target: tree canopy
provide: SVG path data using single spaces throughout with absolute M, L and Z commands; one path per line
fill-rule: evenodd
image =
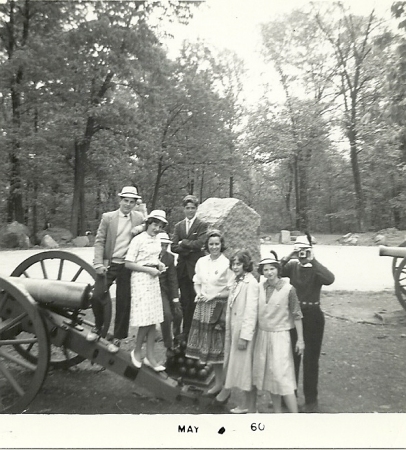
M 0 6 L 0 150 L 3 162 L 0 180 L 2 224 L 16 220 L 29 226 L 34 234 L 48 224 L 68 226 L 75 236 L 96 229 L 101 213 L 116 206 L 118 192 L 125 184 L 137 185 L 149 209 L 165 208 L 171 223 L 180 218 L 180 198 L 191 192 L 203 201 L 210 197 L 238 197 L 261 214 L 263 233 L 281 228 L 339 233 L 405 226 L 403 207 L 405 198 L 406 128 L 405 108 L 406 2 L 395 2 L 391 10 L 399 25 L 398 31 L 390 30 L 372 9 L 366 16 L 355 15 L 341 3 L 314 3 L 261 25 L 262 57 L 271 72 L 275 71 L 285 100 L 277 100 L 266 85 L 261 100 L 253 107 L 244 96 L 245 64 L 236 54 L 198 42 L 184 42 L 176 58 L 169 58 L 164 42 L 168 20 L 187 23 L 197 5 L 172 0 L 164 1 L 98 2 L 96 7 L 90 2 L 10 0 Z

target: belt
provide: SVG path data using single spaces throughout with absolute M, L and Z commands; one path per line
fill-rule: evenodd
M 299 304 L 303 305 L 308 306 L 319 306 L 320 304 L 320 302 L 302 302 Z

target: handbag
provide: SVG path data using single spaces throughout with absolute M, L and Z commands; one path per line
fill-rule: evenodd
M 216 323 L 222 324 L 223 321 L 225 325 L 225 315 L 226 307 L 225 309 L 226 302 L 222 302 L 218 301 L 215 306 L 211 314 L 209 322 L 211 324 L 218 324 Z

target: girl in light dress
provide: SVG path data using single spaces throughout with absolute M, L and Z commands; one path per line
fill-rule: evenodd
M 167 223 L 165 211 L 159 210 L 154 210 L 146 217 L 146 230 L 132 239 L 125 261 L 125 266 L 132 270 L 131 279 L 131 306 L 130 325 L 139 327 L 137 335 L 135 348 L 131 353 L 131 361 L 136 368 L 140 368 L 143 363 L 157 372 L 164 371 L 165 367 L 157 362 L 154 353 L 156 324 L 163 322 L 163 310 L 161 293 L 159 281 L 159 275 L 165 270 L 165 266 L 159 259 L 161 248 L 160 238 L 156 236 Z M 142 346 L 146 338 L 146 355 L 144 359 L 141 358 Z
M 226 321 L 225 360 L 224 364 L 225 376 L 224 389 L 216 396 L 216 401 L 221 404 L 227 401 L 231 393 L 231 388 L 238 388 L 243 391 L 241 404 L 230 410 L 231 413 L 240 414 L 256 412 L 256 393 L 253 383 L 252 372 L 254 343 L 256 328 L 258 309 L 259 289 L 258 282 L 252 274 L 253 264 L 250 254 L 243 249 L 235 253 L 230 260 L 230 266 L 235 276 L 229 295 L 227 308 Z
M 282 413 L 281 400 L 282 396 L 289 412 L 299 412 L 295 393 L 296 383 L 290 334 L 289 330 L 295 326 L 298 334 L 298 338 L 295 351 L 302 356 L 304 348 L 302 321 L 302 315 L 295 289 L 287 280 L 280 278 L 281 267 L 275 252 L 271 251 L 271 256 L 262 260 L 259 265 L 258 273 L 266 278 L 259 283 L 258 327 L 254 351 L 253 374 L 253 383 L 257 389 L 271 392 L 274 413 Z

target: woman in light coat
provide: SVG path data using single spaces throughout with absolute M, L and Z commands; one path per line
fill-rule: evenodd
M 256 411 L 256 392 L 253 386 L 252 372 L 253 358 L 253 348 L 256 330 L 259 290 L 258 282 L 251 273 L 253 269 L 253 263 L 248 252 L 243 250 L 236 252 L 230 260 L 230 266 L 236 277 L 229 294 L 226 319 L 225 354 L 224 368 L 225 372 L 225 383 L 223 389 L 216 398 L 217 402 L 224 403 L 230 395 L 232 388 L 239 388 L 244 392 L 242 403 L 229 412 L 240 414 Z

